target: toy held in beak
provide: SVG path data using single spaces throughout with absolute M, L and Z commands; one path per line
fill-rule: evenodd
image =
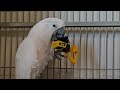
M 70 42 L 67 35 L 66 37 L 65 34 L 64 28 L 61 28 L 57 30 L 53 33 L 51 40 L 52 44 L 52 48 L 54 49 L 54 54 L 53 59 L 57 59 L 61 60 L 61 56 L 62 57 L 66 58 L 72 62 L 70 63 L 76 64 L 76 63 L 78 56 L 78 50 L 77 46 L 74 46 L 70 47 Z M 63 52 L 64 52 L 64 55 L 60 54 Z M 73 52 L 73 58 L 71 55 Z

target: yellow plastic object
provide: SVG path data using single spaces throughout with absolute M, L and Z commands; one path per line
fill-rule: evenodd
M 66 43 L 62 41 L 57 40 L 59 41 L 53 41 L 52 44 L 52 48 L 60 47 L 65 48 L 66 48 L 67 44 L 68 44 L 70 43 Z
M 76 64 L 76 63 L 78 56 L 78 50 L 77 46 L 73 46 L 70 48 L 70 52 L 66 53 L 64 51 L 65 56 L 74 64 Z M 66 48 L 67 44 L 71 44 L 70 43 L 66 43 L 62 41 L 58 41 L 60 40 L 56 41 L 53 41 L 52 44 L 52 48 L 55 48 L 59 47 Z M 71 55 L 73 52 L 73 58 Z
M 76 46 L 72 46 L 70 49 L 70 52 L 66 53 L 64 53 L 67 58 L 74 64 L 76 64 L 76 63 L 78 56 L 78 48 Z M 71 53 L 75 54 L 74 55 L 72 59 Z

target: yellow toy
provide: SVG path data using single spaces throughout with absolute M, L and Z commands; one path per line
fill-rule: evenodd
M 70 49 L 70 52 L 66 53 L 65 54 L 66 57 L 74 64 L 76 64 L 76 61 L 78 57 L 78 48 L 76 46 L 72 46 Z M 72 59 L 71 53 L 75 54 L 74 55 Z
M 55 56 L 54 54 L 54 60 L 56 58 L 60 59 L 61 58 L 57 56 L 59 55 L 63 57 L 67 57 L 66 58 L 71 61 L 71 63 L 76 64 L 76 63 L 78 56 L 78 50 L 77 46 L 72 46 L 70 49 L 70 44 L 69 40 L 67 36 L 63 37 L 62 37 L 54 41 L 52 41 L 52 48 L 53 48 L 57 51 L 54 52 Z M 64 52 L 64 55 L 61 55 L 61 52 Z M 73 53 L 73 58 L 71 54 Z

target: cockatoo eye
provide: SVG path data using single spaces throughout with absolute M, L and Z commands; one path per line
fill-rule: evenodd
M 53 23 L 53 27 L 56 27 L 55 23 L 54 25 Z

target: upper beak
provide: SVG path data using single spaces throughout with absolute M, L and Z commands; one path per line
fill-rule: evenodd
M 54 41 L 58 39 L 59 38 L 64 37 L 65 33 L 65 32 L 64 28 L 60 28 L 56 30 L 55 31 L 52 36 L 51 41 Z

